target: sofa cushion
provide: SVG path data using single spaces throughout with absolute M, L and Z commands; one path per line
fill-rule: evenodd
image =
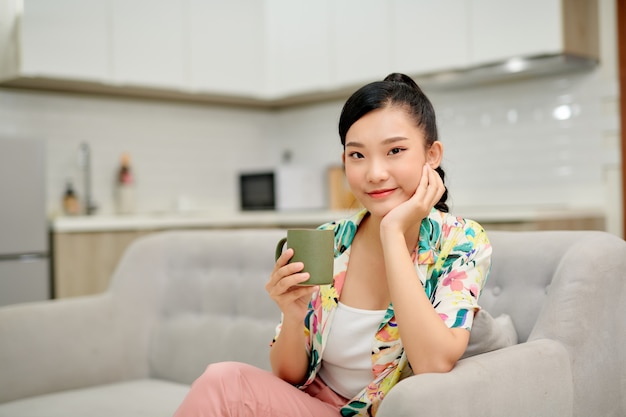
M 269 358 L 269 348 L 278 320 L 268 320 L 243 316 L 217 315 L 197 315 L 187 314 L 165 319 L 156 326 L 153 333 L 149 356 L 152 377 L 160 378 L 183 383 L 192 383 L 205 369 L 209 363 L 225 361 L 235 361 L 244 362 L 268 370 L 270 369 Z
M 189 389 L 187 385 L 153 379 L 144 379 L 123 382 L 38 396 L 0 404 L 0 417 L 26 416 L 31 417 L 142 417 L 171 417 L 184 398 Z
M 494 319 L 486 310 L 481 309 L 475 315 L 469 341 L 468 346 L 462 358 L 464 358 L 491 351 L 499 349 L 516 344 L 518 340 L 517 334 L 510 316 L 503 314 Z

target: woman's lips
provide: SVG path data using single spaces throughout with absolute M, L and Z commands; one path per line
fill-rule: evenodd
M 389 189 L 377 190 L 370 192 L 367 193 L 369 196 L 375 199 L 378 199 L 386 197 L 391 194 L 395 191 L 395 187 L 394 189 Z

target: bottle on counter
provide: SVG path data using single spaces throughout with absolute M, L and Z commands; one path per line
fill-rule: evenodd
M 116 192 L 116 210 L 118 214 L 132 214 L 135 210 L 135 185 L 134 176 L 131 167 L 130 158 L 129 154 L 125 153 L 121 157 L 119 170 L 117 175 Z
M 80 214 L 80 206 L 79 201 L 74 190 L 73 185 L 71 181 L 67 181 L 65 191 L 63 197 L 63 210 L 66 215 L 76 215 Z

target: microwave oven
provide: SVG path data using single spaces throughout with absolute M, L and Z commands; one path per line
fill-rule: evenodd
M 244 211 L 259 210 L 276 210 L 280 211 L 291 210 L 313 210 L 326 208 L 324 173 L 314 168 L 290 166 L 285 166 L 271 170 L 239 173 L 239 187 L 240 209 Z
M 276 197 L 274 179 L 274 172 L 259 172 L 257 173 L 243 173 L 239 175 L 239 184 L 240 206 L 241 210 L 274 210 L 276 207 Z

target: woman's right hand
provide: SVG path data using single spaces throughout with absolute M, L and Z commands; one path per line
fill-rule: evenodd
M 293 249 L 289 248 L 281 254 L 276 263 L 268 281 L 265 286 L 266 290 L 270 296 L 279 307 L 284 316 L 284 319 L 302 322 L 306 315 L 308 309 L 308 305 L 312 295 L 317 288 L 316 286 L 300 286 L 299 284 L 310 278 L 309 273 L 305 272 L 301 272 L 304 267 L 303 262 L 288 263 L 294 253 Z

